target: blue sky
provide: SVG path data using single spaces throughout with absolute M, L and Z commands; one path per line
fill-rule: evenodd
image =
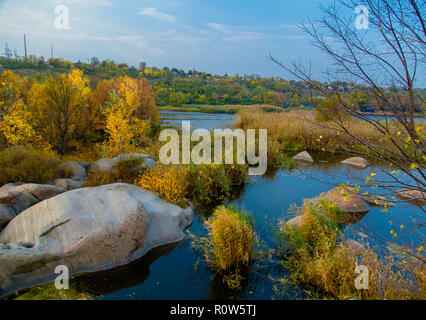
M 254 73 L 266 76 L 285 76 L 280 68 L 267 60 L 269 52 L 285 61 L 296 59 L 312 60 L 316 64 L 322 64 L 326 61 L 311 46 L 308 39 L 295 25 L 308 17 L 319 18 L 320 14 L 317 0 L 208 0 L 139 0 L 129 1 L 107 0 L 46 0 L 42 1 L 22 0 L 0 0 L 0 47 L 2 51 L 6 42 L 19 53 L 23 53 L 23 33 L 27 35 L 29 53 L 50 57 L 50 43 L 54 45 L 54 54 L 73 61 L 80 60 L 85 61 L 92 56 L 137 65 L 141 61 L 145 61 L 148 65 L 161 67 L 166 66 L 175 67 L 187 70 L 194 68 L 198 70 L 221 74 L 250 74 Z M 57 5 L 65 5 L 69 8 L 70 30 L 56 30 L 54 26 L 55 14 L 54 10 Z
M 85 61 L 94 56 L 104 59 L 111 59 L 137 66 L 140 61 L 144 61 L 150 66 L 162 67 L 167 66 L 188 70 L 193 68 L 203 71 L 220 74 L 260 74 L 264 76 L 281 76 L 288 78 L 288 74 L 266 58 L 270 52 L 282 61 L 287 63 L 293 60 L 311 61 L 317 77 L 322 80 L 320 70 L 326 66 L 328 60 L 311 45 L 308 37 L 295 26 L 308 18 L 315 20 L 320 18 L 319 0 L 139 0 L 128 1 L 110 0 L 42 0 L 36 2 L 32 0 L 0 0 L 0 49 L 7 42 L 11 48 L 23 53 L 23 33 L 27 35 L 29 53 L 50 57 L 50 45 L 53 44 L 55 55 L 74 61 L 80 60 Z M 70 30 L 58 30 L 54 28 L 55 8 L 58 4 L 69 7 Z M 322 0 L 321 4 L 325 4 L 330 0 Z

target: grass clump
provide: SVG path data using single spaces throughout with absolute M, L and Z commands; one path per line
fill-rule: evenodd
M 253 223 L 250 217 L 240 212 L 233 207 L 228 207 L 220 206 L 214 212 L 212 217 L 205 223 L 208 233 L 207 237 L 198 237 L 191 235 L 193 240 L 192 245 L 195 248 L 201 249 L 205 259 L 212 269 L 223 276 L 223 281 L 232 289 L 238 289 L 243 278 L 242 274 L 242 270 L 248 266 L 253 250 L 255 242 L 255 233 L 253 227 Z
M 38 151 L 21 147 L 12 147 L 0 151 L 0 185 L 16 182 L 45 183 L 55 177 L 60 161 L 58 157 L 53 152 L 47 151 Z
M 283 224 L 280 231 L 284 239 L 282 246 L 284 257 L 281 263 L 289 271 L 289 275 L 292 281 L 304 285 L 306 292 L 310 293 L 313 298 L 326 299 L 337 299 L 341 300 L 353 298 L 358 299 L 426 299 L 426 294 L 424 284 L 425 264 L 420 261 L 415 261 L 408 259 L 395 259 L 392 255 L 381 261 L 372 250 L 367 248 L 360 251 L 338 243 L 337 239 L 341 236 L 341 232 L 334 222 L 332 217 L 336 215 L 336 208 L 332 203 L 321 202 L 317 204 L 306 205 L 298 212 L 304 216 L 300 225 L 292 224 Z M 355 271 L 356 265 L 364 265 L 368 267 L 369 273 L 369 285 L 367 289 L 357 290 L 355 286 L 355 280 L 358 275 Z

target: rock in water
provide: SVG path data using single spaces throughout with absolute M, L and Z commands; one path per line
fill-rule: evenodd
M 426 193 L 420 190 L 416 189 L 403 189 L 396 192 L 396 196 L 400 199 L 408 202 L 413 205 L 422 206 L 426 205 Z
M 332 203 L 336 204 L 337 207 L 342 214 L 339 216 L 333 217 L 336 223 L 342 224 L 346 224 L 355 223 L 362 219 L 369 211 L 368 207 L 361 197 L 356 193 L 352 191 L 342 187 L 337 187 L 327 192 L 321 193 L 317 198 L 311 199 L 305 199 L 305 205 L 312 203 L 317 203 L 320 199 L 324 199 Z
M 132 185 L 124 184 L 113 184 L 92 188 L 83 188 L 67 192 L 39 203 L 23 212 L 11 221 L 0 234 L 0 296 L 15 290 L 52 281 L 58 276 L 53 272 L 58 265 L 64 265 L 69 268 L 70 276 L 74 274 L 104 270 L 123 265 L 143 255 L 152 248 L 181 241 L 185 238 L 184 229 L 192 223 L 193 213 L 192 208 L 184 209 L 165 202 L 152 192 Z
M 351 157 L 353 158 L 349 158 L 341 162 L 344 164 L 352 166 L 357 168 L 364 169 L 370 166 L 370 163 L 365 159 L 361 157 Z
M 311 156 L 307 151 L 304 151 L 294 156 L 293 159 L 297 161 L 302 161 L 311 163 L 314 162 L 313 158 Z

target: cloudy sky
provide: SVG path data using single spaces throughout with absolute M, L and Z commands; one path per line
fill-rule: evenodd
M 308 38 L 295 26 L 308 17 L 315 19 L 320 19 L 319 0 L 142 0 L 125 1 L 113 0 L 0 0 L 0 48 L 2 52 L 6 41 L 11 48 L 23 54 L 23 34 L 27 34 L 27 44 L 29 53 L 50 57 L 50 44 L 54 46 L 54 55 L 73 61 L 80 60 L 84 61 L 93 56 L 103 59 L 111 59 L 137 66 L 140 61 L 144 61 L 150 66 L 162 67 L 167 66 L 188 70 L 194 68 L 201 71 L 222 74 L 250 74 L 254 73 L 266 76 L 287 76 L 280 68 L 270 62 L 266 58 L 270 52 L 284 62 L 295 60 L 311 61 L 314 66 L 326 66 L 326 59 L 312 47 Z M 54 9 L 59 5 L 66 5 L 69 10 L 69 30 L 57 30 L 54 23 L 57 16 Z M 329 0 L 321 0 L 323 4 Z

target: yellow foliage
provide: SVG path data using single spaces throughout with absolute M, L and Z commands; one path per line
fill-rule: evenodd
M 10 110 L 3 118 L 0 122 L 0 131 L 6 139 L 7 144 L 12 146 L 17 145 L 26 146 L 46 150 L 50 150 L 50 145 L 44 141 L 41 135 L 36 132 L 29 122 L 31 118 L 31 114 L 26 110 L 21 102 L 16 102 L 10 109 Z
M 185 194 L 186 178 L 188 174 L 188 168 L 183 166 L 157 166 L 157 167 L 148 169 L 143 173 L 137 181 L 136 184 L 141 187 L 155 192 L 159 197 L 172 203 L 184 207 L 186 206 L 184 196 Z
M 127 153 L 137 150 L 137 145 L 141 145 L 146 137 L 146 132 L 149 127 L 147 121 L 136 118 L 130 118 L 128 105 L 125 102 L 125 100 L 116 94 L 112 94 L 112 100 L 108 103 L 108 107 L 104 110 L 106 117 L 106 125 L 105 130 L 108 136 L 108 140 L 106 142 L 106 153 L 110 156 L 116 156 L 120 154 Z
M 33 121 L 36 127 L 49 142 L 52 146 L 62 154 L 69 148 L 71 143 L 77 140 L 83 133 L 85 122 L 84 122 L 90 91 L 87 79 L 83 77 L 83 72 L 74 68 L 70 74 L 61 74 L 51 78 L 40 84 L 34 84 L 29 93 L 28 99 L 30 110 L 33 116 Z
M 244 215 L 232 207 L 227 208 L 220 206 L 214 211 L 213 215 L 205 224 L 208 232 L 208 236 L 199 238 L 191 234 L 191 238 L 193 239 L 192 246 L 200 249 L 204 252 L 204 256 L 206 260 L 215 271 L 220 273 L 223 277 L 223 281 L 232 289 L 238 289 L 243 278 L 241 275 L 242 268 L 247 267 L 256 241 L 256 236 L 251 222 L 248 217 Z

